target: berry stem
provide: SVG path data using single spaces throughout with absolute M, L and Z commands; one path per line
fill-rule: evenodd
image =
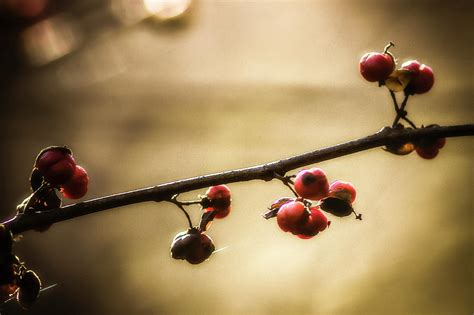
M 34 208 L 32 206 L 40 197 L 45 191 L 51 189 L 50 184 L 44 181 L 43 181 L 40 187 L 36 190 L 28 197 L 22 202 L 17 210 L 21 213 L 29 213 L 34 212 Z
M 295 196 L 295 197 L 299 197 L 295 190 L 291 187 L 290 183 L 293 184 L 294 184 L 293 180 L 289 179 L 293 176 L 283 176 L 279 174 L 276 172 L 274 172 L 274 178 L 275 178 L 279 180 L 286 186 L 290 189 Z
M 415 129 L 417 129 L 417 128 L 416 124 L 411 121 L 408 117 L 404 116 L 401 118 L 406 121 L 411 126 Z
M 388 50 L 392 47 L 396 46 L 395 45 L 392 41 L 388 41 L 390 42 L 385 46 L 383 53 L 386 54 L 390 53 L 389 52 Z
M 392 124 L 392 128 L 394 128 L 398 123 L 401 118 L 406 116 L 405 108 L 406 108 L 409 95 L 407 94 L 402 102 L 402 103 Z
M 395 46 L 395 45 L 391 40 L 385 47 L 383 53 L 390 56 L 394 64 L 396 63 L 395 60 L 395 58 L 391 52 L 389 52 L 389 50 L 390 48 Z
M 174 204 L 179 208 L 180 208 L 185 215 L 187 219 L 189 226 L 189 228 L 193 228 L 193 225 L 189 214 L 185 209 L 183 206 L 184 203 L 177 200 L 177 198 L 179 194 L 175 194 L 168 200 L 166 200 Z
M 394 92 L 390 90 L 389 90 L 394 106 L 395 111 L 398 115 L 399 110 L 400 111 L 396 97 Z

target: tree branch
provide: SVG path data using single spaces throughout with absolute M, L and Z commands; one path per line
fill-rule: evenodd
M 214 185 L 255 180 L 269 181 L 280 176 L 285 175 L 288 171 L 308 165 L 389 144 L 398 141 L 411 141 L 428 136 L 433 137 L 447 137 L 470 136 L 474 135 L 474 124 L 452 126 L 399 130 L 387 127 L 374 134 L 358 139 L 344 143 L 256 166 L 186 179 L 176 181 L 90 200 L 47 211 L 30 214 L 26 213 L 17 215 L 4 223 L 14 234 L 20 233 L 54 223 L 105 210 L 132 204 L 149 201 L 154 201 L 158 202 L 170 199 L 176 194 L 209 187 Z

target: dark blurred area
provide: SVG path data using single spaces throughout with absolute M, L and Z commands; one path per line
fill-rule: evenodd
M 28 178 L 37 152 L 49 145 L 68 145 L 91 176 L 88 199 L 178 179 L 260 164 L 371 134 L 391 122 L 394 115 L 387 90 L 362 80 L 357 68 L 360 57 L 367 51 L 381 51 L 388 41 L 396 42 L 392 51 L 399 60 L 417 59 L 433 68 L 437 80 L 431 92 L 411 98 L 407 111 L 419 125 L 473 123 L 472 1 L 275 1 L 101 0 L 72 1 L 44 0 L 0 0 L 0 124 L 2 155 L 0 161 L 0 219 L 12 218 L 16 206 L 29 194 Z M 313 240 L 303 241 L 281 232 L 274 222 L 266 222 L 259 216 L 273 200 L 290 193 L 279 183 L 252 182 L 232 184 L 234 209 L 228 219 L 214 223 L 209 233 L 221 250 L 205 263 L 196 267 L 170 258 L 168 246 L 176 233 L 186 228 L 186 220 L 177 208 L 169 204 L 139 204 L 58 223 L 45 233 L 27 232 L 14 250 L 42 278 L 44 286 L 58 284 L 43 293 L 28 313 L 11 301 L 0 307 L 0 314 L 397 314 L 470 314 L 474 310 L 472 159 L 474 144 L 471 138 L 452 138 L 434 161 L 425 161 L 414 154 L 400 158 L 376 149 L 321 163 L 331 179 L 351 180 L 359 191 L 355 207 L 364 214 L 364 221 L 333 218 L 331 228 Z M 195 208 L 191 214 L 196 222 L 200 212 Z M 201 190 L 182 197 L 194 198 Z

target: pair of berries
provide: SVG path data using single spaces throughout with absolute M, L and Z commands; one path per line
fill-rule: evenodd
M 82 167 L 76 164 L 71 152 L 72 151 L 65 147 L 52 146 L 42 150 L 36 159 L 35 163 L 35 167 L 43 177 L 44 181 L 54 186 L 59 186 L 64 197 L 71 199 L 78 199 L 83 197 L 87 192 L 87 188 L 89 180 L 86 170 Z
M 172 258 L 185 260 L 192 264 L 198 264 L 208 259 L 215 249 L 212 239 L 206 234 L 205 234 L 214 218 L 221 219 L 226 217 L 230 214 L 231 208 L 231 191 L 225 184 L 209 187 L 204 196 L 199 200 L 188 204 L 198 203 L 202 206 L 203 212 L 199 226 L 190 228 L 186 231 L 181 232 L 176 235 L 171 245 L 171 254 Z
M 329 185 L 325 172 L 319 168 L 313 168 L 309 170 L 303 170 L 298 173 L 295 179 L 294 186 L 296 193 L 303 198 L 318 201 L 321 208 L 323 210 L 339 217 L 346 216 L 354 212 L 352 208 L 352 203 L 355 201 L 356 193 L 355 187 L 351 183 L 337 180 Z
M 283 204 L 278 211 L 277 218 L 277 223 L 282 230 L 286 232 L 290 232 L 300 238 L 305 239 L 310 239 L 328 227 L 330 223 L 326 217 L 319 208 L 318 206 L 310 207 L 309 204 L 305 203 L 303 199 L 299 199 Z
M 41 287 L 41 281 L 34 271 L 27 269 L 17 256 L 12 253 L 13 238 L 11 232 L 6 229 L 4 225 L 0 225 L 0 304 L 10 299 L 16 294 L 16 300 L 23 309 L 29 309 L 36 300 L 39 294 Z
M 407 142 L 399 141 L 386 145 L 384 149 L 394 154 L 399 155 L 406 155 L 414 151 L 421 157 L 425 159 L 431 159 L 435 158 L 438 154 L 440 149 L 444 147 L 446 143 L 446 138 L 439 138 L 428 137 L 412 142 Z M 438 125 L 430 125 L 424 128 L 434 127 Z M 397 128 L 403 129 L 404 127 L 399 124 Z
M 431 68 L 415 60 L 411 60 L 404 62 L 398 70 L 395 70 L 396 66 L 395 57 L 387 50 L 394 44 L 390 43 L 385 49 L 384 53 L 373 52 L 363 55 L 359 63 L 359 69 L 362 76 L 369 82 L 378 82 L 382 85 L 385 85 L 394 92 L 399 92 L 404 90 L 407 95 L 422 94 L 428 92 L 432 87 L 434 83 L 434 74 Z
M 299 197 L 295 198 L 280 198 L 271 205 L 270 210 L 264 217 L 269 218 L 276 212 L 278 226 L 284 231 L 292 233 L 303 239 L 308 239 L 313 237 L 328 227 L 330 223 L 322 211 L 323 210 L 339 217 L 346 216 L 354 212 L 352 205 L 355 199 L 356 193 L 354 186 L 349 182 L 335 181 L 330 186 L 325 173 L 321 168 L 310 168 L 312 169 L 300 171 L 296 176 L 294 183 L 294 187 L 295 191 Z M 313 206 L 310 200 L 319 202 L 316 206 Z M 360 219 L 360 215 L 355 216 Z

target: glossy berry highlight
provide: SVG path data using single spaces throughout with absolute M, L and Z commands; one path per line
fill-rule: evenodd
M 325 173 L 322 169 L 318 168 L 312 168 L 308 170 L 303 170 L 298 173 L 295 179 L 294 183 L 294 187 L 296 192 L 300 197 L 312 200 L 320 200 L 328 195 L 329 188 L 329 184 Z

